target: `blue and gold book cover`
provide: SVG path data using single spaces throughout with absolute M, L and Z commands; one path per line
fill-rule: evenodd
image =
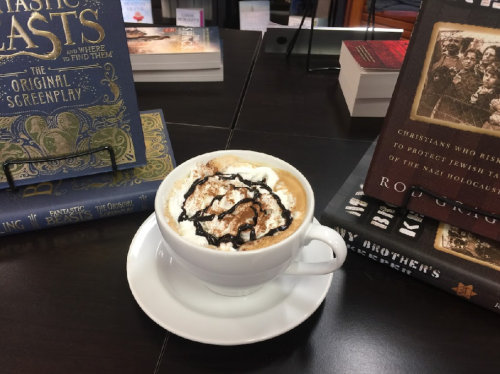
M 0 0 L 0 163 L 10 160 L 33 160 L 62 157 L 99 148 L 106 145 L 112 146 L 119 169 L 133 168 L 146 163 L 145 147 L 125 35 L 120 0 Z M 85 156 L 56 161 L 25 164 L 10 164 L 9 169 L 17 186 L 105 172 L 111 170 L 111 160 L 108 152 L 100 152 Z M 0 168 L 0 189 L 8 187 L 5 173 Z
M 147 161 L 146 165 L 113 173 L 106 173 L 56 181 L 44 182 L 33 185 L 24 186 L 15 192 L 8 190 L 0 191 L 0 237 L 8 235 L 74 223 L 143 211 L 153 211 L 156 192 L 163 179 L 172 171 L 176 164 L 169 136 L 161 109 L 141 112 L 142 125 L 145 140 Z

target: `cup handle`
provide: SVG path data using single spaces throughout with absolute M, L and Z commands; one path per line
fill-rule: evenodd
M 313 263 L 293 262 L 284 274 L 295 275 L 322 275 L 331 273 L 341 267 L 346 259 L 347 253 L 346 244 L 340 235 L 334 230 L 328 227 L 312 223 L 308 230 L 305 237 L 305 245 L 309 244 L 312 240 L 319 240 L 329 245 L 335 255 L 334 259 L 322 262 Z

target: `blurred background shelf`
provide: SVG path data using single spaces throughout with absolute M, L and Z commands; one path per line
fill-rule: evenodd
M 207 27 L 214 25 L 224 28 L 239 29 L 239 0 L 152 0 L 154 24 L 175 25 L 175 11 L 176 7 L 191 8 L 204 8 Z M 368 5 L 367 0 L 318 0 L 317 18 L 328 18 L 328 26 L 351 27 L 366 26 L 368 17 Z M 376 0 L 375 27 L 392 28 L 400 28 L 404 30 L 402 39 L 409 39 L 418 14 L 418 6 L 408 5 L 412 1 L 388 0 Z M 271 18 L 272 22 L 288 26 L 288 15 L 302 15 L 301 10 L 305 9 L 308 0 L 270 0 Z M 162 15 L 162 3 L 165 9 Z
M 399 0 L 400 6 L 398 7 L 398 1 L 394 0 L 387 1 L 381 0 L 377 0 L 375 18 L 375 26 L 386 28 L 399 28 L 404 30 L 402 39 L 409 39 L 418 15 L 418 7 L 411 7 Z M 368 18 L 368 9 L 367 0 L 347 0 L 344 19 L 344 26 L 349 27 L 366 26 Z M 394 10 L 399 8 L 402 9 L 416 9 L 414 10 Z M 392 9 L 390 10 L 383 10 L 385 9 Z

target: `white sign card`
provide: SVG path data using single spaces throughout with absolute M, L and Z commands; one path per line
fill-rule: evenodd
M 240 1 L 239 4 L 240 26 L 240 30 L 249 30 L 260 31 L 265 32 L 270 21 L 270 1 Z
M 123 14 L 124 22 L 135 23 L 152 24 L 153 20 L 151 0 L 121 0 L 122 10 Z
M 203 8 L 187 8 L 189 9 L 181 8 L 176 8 L 176 26 L 197 27 L 205 27 L 204 16 L 204 12 Z

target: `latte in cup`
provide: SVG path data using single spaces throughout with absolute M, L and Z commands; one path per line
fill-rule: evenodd
M 250 251 L 273 245 L 287 238 L 300 227 L 306 215 L 307 199 L 305 189 L 295 176 L 286 171 L 230 155 L 212 159 L 205 164 L 199 164 L 184 178 L 176 182 L 167 199 L 165 215 L 171 228 L 186 239 L 199 245 L 223 251 Z

